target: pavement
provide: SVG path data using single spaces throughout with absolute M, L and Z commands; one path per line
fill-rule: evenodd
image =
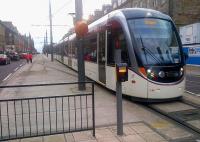
M 68 133 L 56 135 L 38 137 L 21 139 L 15 140 L 10 140 L 10 142 L 163 142 L 174 141 L 186 138 L 192 138 L 194 135 L 189 131 L 160 116 L 154 114 L 150 111 L 138 104 L 131 102 L 127 100 L 123 100 L 124 133 L 122 136 L 118 136 L 116 132 L 116 97 L 109 91 L 105 89 L 98 85 L 95 85 L 95 99 L 96 131 L 96 135 L 94 138 L 92 135 L 92 131 L 87 131 Z M 33 64 L 26 64 L 15 72 L 8 80 L 0 85 L 33 84 L 45 83 L 66 82 L 72 82 L 77 81 L 77 73 L 67 68 L 61 64 L 56 61 L 52 62 L 51 63 L 50 58 L 43 55 L 37 55 L 33 60 Z M 50 96 L 61 95 L 65 94 L 76 93 L 78 88 L 77 86 L 71 86 L 67 87 L 65 86 L 63 87 L 56 87 L 40 88 L 34 89 L 34 88 L 15 90 L 11 90 L 5 89 L 1 90 L 1 94 L 0 99 L 21 98 L 45 96 Z

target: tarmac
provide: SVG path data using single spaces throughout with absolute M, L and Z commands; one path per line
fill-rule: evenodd
M 21 139 L 14 140 L 10 140 L 10 142 L 162 142 L 175 141 L 181 139 L 188 138 L 192 138 L 193 134 L 179 126 L 176 125 L 172 122 L 154 114 L 139 105 L 123 99 L 124 131 L 122 136 L 117 136 L 116 119 L 116 99 L 114 95 L 106 89 L 102 89 L 99 85 L 95 85 L 95 101 L 96 123 L 96 132 L 94 138 L 91 131 L 87 131 L 68 133 L 55 135 Z M 77 81 L 77 73 L 61 64 L 56 61 L 51 62 L 50 57 L 46 57 L 45 55 L 36 55 L 33 59 L 33 63 L 26 64 L 16 71 L 14 75 L 1 85 L 39 84 L 44 83 L 67 82 L 73 82 Z M 51 88 L 41 89 L 41 88 L 25 90 L 18 90 L 10 91 L 6 90 L 1 91 L 0 99 L 20 98 L 29 97 L 60 95 L 64 93 L 73 93 L 77 91 L 78 86 L 70 86 L 70 88 L 60 87 L 62 88 Z M 183 97 L 191 97 L 189 94 L 185 93 Z

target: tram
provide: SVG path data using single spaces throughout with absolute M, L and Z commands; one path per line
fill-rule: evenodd
M 172 19 L 167 15 L 155 10 L 140 8 L 127 8 L 116 10 L 108 14 L 89 25 L 89 30 L 84 39 L 84 50 L 85 70 L 86 76 L 100 84 L 114 91 L 116 89 L 115 60 L 115 52 L 116 48 L 121 48 L 121 58 L 123 63 L 127 63 L 128 67 L 128 81 L 123 83 L 122 88 L 123 94 L 130 96 L 137 100 L 160 101 L 179 99 L 183 94 L 185 86 L 184 67 L 185 63 L 185 59 L 180 38 Z M 57 44 L 55 45 L 56 59 L 65 64 L 71 68 L 77 71 L 77 57 L 76 36 L 75 34 L 71 34 Z

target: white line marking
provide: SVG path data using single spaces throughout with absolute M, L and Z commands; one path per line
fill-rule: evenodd
M 5 77 L 3 81 L 7 80 L 12 74 L 11 72 L 6 78 Z
M 20 64 L 20 68 L 22 65 L 24 64 Z
M 200 94 L 197 94 L 186 90 L 187 93 L 200 97 Z
M 14 71 L 16 71 L 20 68 L 18 66 Z

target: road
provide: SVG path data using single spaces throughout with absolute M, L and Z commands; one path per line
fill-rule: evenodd
M 19 60 L 21 61 L 12 61 L 11 64 L 5 65 L 0 65 L 0 83 L 1 83 L 6 80 L 16 71 L 21 67 L 19 66 L 21 66 L 26 62 L 23 60 Z
M 186 90 L 193 93 L 198 94 L 200 94 L 200 76 L 194 75 L 186 75 Z

